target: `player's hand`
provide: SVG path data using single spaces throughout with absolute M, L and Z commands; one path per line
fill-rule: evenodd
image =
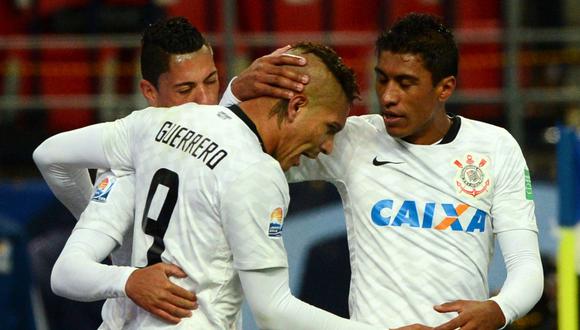
M 169 279 L 170 276 L 181 278 L 188 276 L 178 267 L 170 264 L 159 263 L 135 271 L 129 276 L 125 288 L 127 296 L 136 304 L 142 308 L 166 321 L 176 324 L 183 318 L 191 316 L 191 310 L 197 309 L 197 298 L 195 294 L 184 289 L 172 283 Z
M 296 93 L 302 92 L 305 84 L 309 82 L 309 76 L 298 72 L 290 67 L 282 65 L 298 66 L 302 66 L 306 64 L 306 60 L 302 57 L 284 53 L 292 47 L 286 46 L 276 50 L 270 54 L 257 59 L 232 82 L 232 92 L 238 99 L 242 101 L 261 96 L 266 96 L 289 99 Z
M 453 330 L 459 328 L 463 330 L 471 330 L 475 329 L 480 330 L 495 330 L 501 328 L 506 322 L 505 317 L 498 304 L 492 300 L 481 301 L 465 300 L 459 300 L 446 303 L 434 307 L 435 310 L 441 313 L 457 312 L 459 315 L 453 319 L 435 328 L 435 330 Z
M 419 324 L 414 324 L 410 325 L 394 329 L 389 329 L 392 330 L 431 330 L 434 328 Z

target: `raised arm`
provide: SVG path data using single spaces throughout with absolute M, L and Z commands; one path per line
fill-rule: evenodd
M 292 66 L 302 66 L 306 64 L 306 60 L 302 57 L 286 54 L 285 53 L 291 46 L 285 46 L 265 56 L 256 59 L 253 63 L 230 82 L 220 102 L 220 105 L 227 106 L 256 97 L 265 96 L 290 99 L 294 93 L 298 93 L 303 91 L 304 85 L 308 83 L 309 77 L 292 69 Z

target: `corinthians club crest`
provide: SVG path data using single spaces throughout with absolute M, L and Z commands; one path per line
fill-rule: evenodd
M 455 178 L 455 182 L 459 193 L 463 193 L 473 197 L 479 198 L 488 193 L 491 187 L 491 180 L 488 173 L 489 161 L 486 157 L 473 154 L 467 154 L 463 160 L 456 159 L 453 163 L 457 168 L 457 172 Z

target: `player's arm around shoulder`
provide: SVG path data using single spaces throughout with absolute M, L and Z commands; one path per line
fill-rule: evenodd
M 290 45 L 280 48 L 269 54 L 256 59 L 250 66 L 231 81 L 230 82 L 219 104 L 226 107 L 255 97 L 268 96 L 272 97 L 289 99 L 296 93 L 301 93 L 309 80 L 308 76 L 300 73 L 293 67 L 306 65 L 306 60 L 302 57 L 284 53 L 290 49 Z
M 87 168 L 107 168 L 108 163 L 99 151 L 102 144 L 101 133 L 106 124 L 97 124 L 88 127 L 58 134 L 49 138 L 40 144 L 33 152 L 33 159 L 46 182 L 55 195 L 71 212 L 78 219 L 88 202 L 91 190 L 91 182 Z

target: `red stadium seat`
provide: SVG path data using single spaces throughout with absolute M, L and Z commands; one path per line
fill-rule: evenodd
M 94 73 L 97 71 L 93 64 L 94 62 L 89 51 L 85 49 L 44 49 L 41 54 L 41 58 L 39 62 L 40 86 L 40 94 L 46 96 L 63 96 L 68 97 L 72 100 L 79 95 L 89 95 L 95 93 L 95 88 Z M 49 103 L 48 116 L 48 131 L 55 132 L 72 129 L 88 125 L 94 122 L 94 110 L 83 106 L 75 107 L 62 107 L 56 106 L 52 108 Z
M 502 89 L 502 49 L 500 43 L 469 43 L 460 44 L 460 56 L 459 89 Z M 484 2 L 473 0 L 465 0 L 456 3 L 456 29 L 486 29 L 493 30 L 500 27 L 501 13 L 501 4 L 498 0 Z M 498 105 L 467 105 L 462 108 L 462 114 L 472 118 L 487 121 L 499 121 L 502 116 L 502 107 Z

